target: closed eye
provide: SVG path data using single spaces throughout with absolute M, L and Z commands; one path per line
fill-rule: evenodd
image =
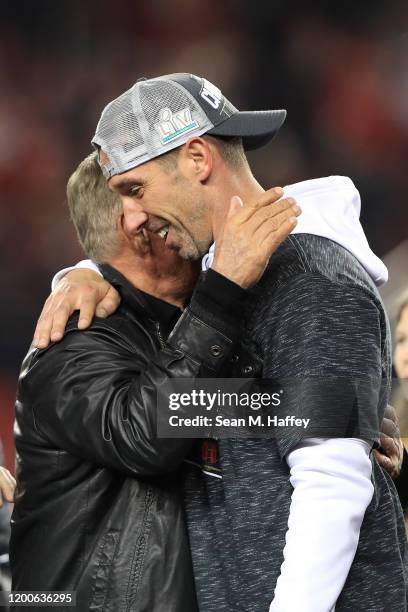
M 129 195 L 132 197 L 136 197 L 140 198 L 143 194 L 143 188 L 141 185 L 137 185 L 132 187 L 129 189 Z

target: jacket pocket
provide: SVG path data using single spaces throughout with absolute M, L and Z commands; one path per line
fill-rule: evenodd
M 109 584 L 109 579 L 112 569 L 112 565 L 120 534 L 117 530 L 109 530 L 103 538 L 99 547 L 97 555 L 97 564 L 89 609 L 95 612 L 102 612 L 106 609 L 105 605 Z

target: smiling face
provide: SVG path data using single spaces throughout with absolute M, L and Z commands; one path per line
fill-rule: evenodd
M 165 241 L 167 247 L 176 251 L 183 259 L 192 260 L 198 259 L 206 253 L 212 241 L 212 235 L 208 207 L 204 199 L 204 191 L 201 182 L 192 180 L 185 176 L 176 162 L 172 165 L 153 160 L 127 172 L 112 177 L 109 181 L 109 188 L 119 194 L 122 200 L 125 219 L 128 228 L 134 231 L 139 226 L 156 233 Z
M 408 304 L 403 309 L 396 329 L 394 363 L 397 374 L 399 378 L 408 380 Z

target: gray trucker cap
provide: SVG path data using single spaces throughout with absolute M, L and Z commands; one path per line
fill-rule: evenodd
M 182 145 L 191 137 L 205 134 L 228 137 L 242 137 L 244 148 L 248 151 L 262 146 L 271 140 L 284 122 L 286 115 L 286 110 L 273 110 L 240 112 L 225 98 L 220 90 L 206 79 L 188 73 L 176 73 L 155 78 L 138 80 L 132 87 L 106 106 L 101 115 L 92 143 L 98 151 L 102 149 L 106 155 L 104 163 L 100 162 L 104 176 L 108 179 L 113 176 L 127 171 Z

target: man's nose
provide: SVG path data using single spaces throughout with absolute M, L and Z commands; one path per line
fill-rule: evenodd
M 148 219 L 148 215 L 144 212 L 140 204 L 132 198 L 123 198 L 122 201 L 123 205 L 124 223 L 125 229 L 131 234 L 135 234 L 139 232 Z

